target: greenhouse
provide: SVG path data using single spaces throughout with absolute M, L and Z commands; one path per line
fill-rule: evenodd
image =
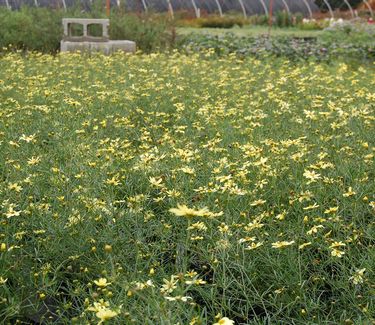
M 134 12 L 169 12 L 173 14 L 175 12 L 190 12 L 197 17 L 203 14 L 217 14 L 221 16 L 228 13 L 237 13 L 241 14 L 245 17 L 253 15 L 269 15 L 270 7 L 270 0 L 129 0 L 125 1 L 121 0 L 110 0 L 108 2 L 112 8 L 123 8 L 127 11 Z M 312 18 L 313 14 L 318 13 L 323 10 L 329 13 L 331 17 L 334 17 L 334 9 L 329 0 L 319 0 L 320 6 L 317 5 L 317 1 L 311 0 L 272 0 L 272 7 L 274 11 L 284 11 L 290 14 L 300 13 L 307 17 Z M 79 6 L 89 12 L 96 0 L 0 0 L 0 6 L 6 7 L 11 10 L 17 10 L 22 6 L 45 7 L 68 10 L 69 8 Z M 347 0 L 335 1 L 336 8 L 342 10 L 348 11 L 354 18 L 357 14 L 353 1 Z M 354 3 L 361 3 L 360 8 L 369 12 L 372 17 L 373 13 L 373 4 L 368 0 L 361 0 Z
M 216 13 L 221 15 L 230 12 L 238 12 L 245 15 L 268 14 L 269 9 L 269 0 L 178 0 L 129 0 L 127 1 L 115 0 L 110 1 L 112 8 L 119 7 L 125 3 L 125 10 L 137 12 L 144 11 L 154 11 L 158 12 L 169 11 L 188 11 L 197 12 L 198 10 L 203 13 Z M 19 9 L 22 5 L 35 6 L 42 6 L 54 8 L 66 9 L 79 4 L 87 10 L 93 5 L 93 1 L 87 0 L 82 0 L 78 2 L 75 0 L 0 0 L 0 5 L 8 7 L 10 9 Z M 319 10 L 318 6 L 311 0 L 274 0 L 273 7 L 275 11 L 279 11 L 284 10 L 293 13 L 302 13 L 307 16 Z

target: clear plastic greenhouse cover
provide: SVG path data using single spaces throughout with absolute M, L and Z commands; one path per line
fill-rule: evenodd
M 269 0 L 125 0 L 111 0 L 111 7 L 114 8 L 125 2 L 125 10 L 134 12 L 147 11 L 165 12 L 169 10 L 169 3 L 174 11 L 185 10 L 194 11 L 194 7 L 199 8 L 201 12 L 214 13 L 238 12 L 247 15 L 264 14 L 268 14 Z M 56 8 L 64 9 L 78 4 L 76 0 L 0 0 L 0 5 L 14 10 L 18 9 L 23 5 Z M 273 7 L 275 12 L 284 10 L 288 12 L 297 13 L 297 12 L 305 14 L 307 16 L 314 12 L 319 10 L 313 0 L 274 0 Z M 93 1 L 91 0 L 80 0 L 78 2 L 85 10 L 89 11 Z

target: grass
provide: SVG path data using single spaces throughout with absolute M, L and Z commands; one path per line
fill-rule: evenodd
M 313 63 L 295 64 L 279 59 L 263 61 L 249 58 L 240 60 L 232 56 L 214 59 L 208 51 L 203 59 L 201 55 L 161 54 L 125 56 L 31 55 L 5 54 L 0 60 L 0 192 L 1 212 L 0 249 L 0 314 L 4 323 L 38 323 L 79 324 L 107 322 L 111 324 L 212 324 L 227 317 L 237 324 L 370 324 L 374 321 L 375 267 L 374 133 L 375 73 L 368 65 L 353 69 L 342 63 L 327 65 Z
M 177 33 L 181 35 L 187 35 L 191 33 L 203 34 L 214 35 L 223 35 L 228 32 L 232 33 L 237 36 L 242 37 L 254 37 L 262 35 L 268 34 L 269 30 L 268 26 L 245 26 L 241 28 L 237 27 L 228 29 L 218 28 L 203 28 L 185 27 L 181 27 L 177 28 Z M 324 31 L 318 30 L 302 30 L 298 28 L 293 27 L 285 28 L 281 28 L 273 27 L 271 30 L 271 36 L 279 36 L 302 37 L 318 37 L 325 33 Z

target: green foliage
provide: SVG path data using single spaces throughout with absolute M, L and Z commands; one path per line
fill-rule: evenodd
M 301 13 L 297 13 L 294 15 L 294 19 L 295 25 L 297 25 L 301 24 L 304 18 L 304 15 Z
M 263 60 L 232 55 L 218 58 L 213 51 L 205 51 L 203 56 L 160 53 L 149 55 L 51 55 L 7 53 L 0 58 L 0 311 L 2 324 L 97 324 L 109 317 L 107 325 L 140 324 L 215 324 L 218 313 L 240 324 L 371 324 L 375 317 L 374 285 L 375 281 L 374 164 L 374 70 L 369 64 L 354 68 L 339 61 L 330 65 L 314 62 L 294 63 L 284 58 Z
M 249 17 L 250 23 L 253 25 L 259 25 L 263 26 L 268 25 L 269 21 L 269 17 L 266 15 L 254 15 Z
M 302 22 L 303 16 L 301 13 L 287 14 L 289 13 L 283 10 L 284 11 L 276 11 L 274 14 L 273 21 L 273 25 L 282 28 L 297 26 Z M 253 15 L 248 18 L 248 21 L 253 25 L 262 25 L 264 26 L 269 24 L 269 17 L 266 15 Z
M 360 33 L 354 38 L 343 33 L 329 33 L 324 37 L 320 38 L 312 37 L 294 37 L 276 36 L 270 38 L 266 36 L 250 37 L 239 37 L 231 33 L 227 33 L 222 36 L 199 34 L 192 33 L 180 39 L 178 44 L 181 50 L 189 53 L 200 52 L 204 52 L 211 49 L 219 56 L 231 54 L 236 54 L 240 56 L 254 56 L 258 57 L 271 56 L 279 56 L 286 57 L 292 60 L 313 60 L 334 61 L 339 58 L 350 61 L 370 61 L 375 59 L 375 44 L 373 36 L 364 36 Z
M 199 27 L 206 28 L 231 28 L 235 26 L 243 27 L 243 25 L 247 23 L 245 19 L 241 17 L 231 17 L 223 16 L 225 17 L 215 16 L 210 16 L 208 17 L 196 19 L 196 22 Z
M 145 52 L 149 52 L 164 49 L 171 45 L 172 40 L 171 36 L 168 32 L 171 27 L 171 24 L 168 20 L 161 17 L 150 15 L 143 15 L 139 16 L 132 14 L 124 15 L 120 13 L 111 15 L 110 31 L 110 38 L 115 40 L 122 39 L 127 39 L 135 41 L 137 45 L 137 47 Z
M 375 47 L 375 25 L 366 23 L 361 20 L 357 20 L 355 21 L 338 21 L 331 24 L 331 26 L 327 27 L 322 35 L 322 39 L 327 43 L 338 43 L 343 46 L 352 45 L 367 47 Z
M 282 28 L 289 27 L 293 26 L 293 17 L 285 11 L 277 11 L 275 15 L 275 22 L 276 26 Z
M 329 26 L 329 22 L 330 21 L 326 20 L 307 19 L 304 20 L 298 24 L 299 29 L 304 30 L 323 30 L 323 29 L 328 27 Z
M 34 50 L 52 53 L 56 52 L 59 48 L 59 43 L 62 37 L 62 28 L 61 21 L 62 17 L 62 12 L 54 12 L 45 8 L 37 8 L 39 9 L 24 7 L 18 11 L 10 11 L 3 7 L 0 10 L 0 18 L 2 26 L 0 32 L 0 48 L 11 46 L 12 48 Z
M 105 18 L 99 7 L 89 13 L 81 12 L 79 8 L 74 7 L 67 13 L 61 11 L 44 8 L 33 8 L 24 6 L 18 11 L 10 11 L 4 8 L 0 8 L 0 18 L 2 22 L 2 27 L 0 31 L 0 48 L 8 48 L 42 52 L 47 53 L 56 53 L 59 49 L 63 33 L 61 21 L 63 17 L 92 18 Z M 168 31 L 171 25 L 169 21 L 155 15 L 144 15 L 140 16 L 118 12 L 112 14 L 110 18 L 110 38 L 115 39 L 127 39 L 136 41 L 138 49 L 147 52 L 154 51 L 168 47 L 171 41 Z

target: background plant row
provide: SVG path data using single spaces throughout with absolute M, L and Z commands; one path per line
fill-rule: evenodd
M 375 39 L 374 26 L 364 26 L 364 24 L 348 23 L 332 28 L 317 38 L 285 37 L 273 37 L 269 39 L 265 37 L 240 37 L 230 34 L 222 36 L 215 36 L 208 34 L 194 33 L 187 35 L 179 35 L 175 28 L 176 23 L 170 20 L 167 16 L 151 14 L 147 15 L 135 15 L 118 12 L 111 15 L 110 35 L 111 39 L 128 39 L 136 41 L 138 49 L 144 52 L 150 52 L 170 50 L 176 48 L 188 53 L 210 49 L 214 49 L 215 53 L 219 55 L 234 53 L 243 56 L 261 56 L 268 55 L 285 56 L 291 59 L 312 59 L 325 60 L 338 57 L 356 60 L 371 60 L 374 56 Z M 67 13 L 62 11 L 37 8 L 24 7 L 18 11 L 0 10 L 0 18 L 2 22 L 2 27 L 0 31 L 0 47 L 4 51 L 17 49 L 47 53 L 54 53 L 58 52 L 62 35 L 61 17 L 103 17 L 99 10 L 84 14 L 77 9 Z M 228 27 L 234 24 L 240 25 L 244 23 L 242 18 L 221 17 L 212 17 L 197 20 L 202 26 L 223 27 Z M 292 18 L 284 13 L 276 14 L 276 21 L 280 21 L 279 25 L 288 26 Z M 308 28 L 310 23 L 302 25 Z

